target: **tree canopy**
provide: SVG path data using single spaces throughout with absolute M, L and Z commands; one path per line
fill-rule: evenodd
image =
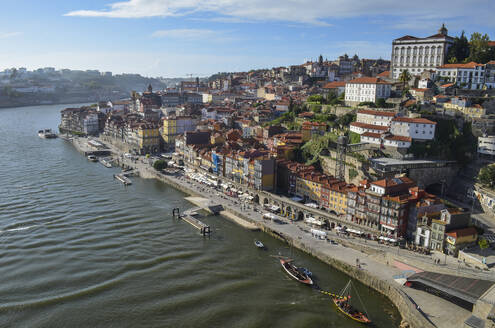
M 454 38 L 454 43 L 449 49 L 447 55 L 447 61 L 450 63 L 459 63 L 463 62 L 467 58 L 468 58 L 470 54 L 470 50 L 469 43 L 464 31 L 462 31 L 461 35 Z
M 495 185 L 495 165 L 489 165 L 487 166 L 482 168 L 479 173 L 478 176 L 478 180 L 483 186 L 488 187 L 493 189 Z

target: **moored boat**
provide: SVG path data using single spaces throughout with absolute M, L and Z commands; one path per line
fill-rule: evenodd
M 282 266 L 289 276 L 299 282 L 308 285 L 313 285 L 313 281 L 309 275 L 308 270 L 303 268 L 299 268 L 291 263 L 291 260 L 280 259 L 280 262 Z
M 107 159 L 103 158 L 102 157 L 99 161 L 102 165 L 108 168 L 111 168 L 112 166 L 112 165 Z
M 351 281 L 349 281 L 345 288 L 342 291 L 340 296 L 336 296 L 332 297 L 333 302 L 340 311 L 351 319 L 364 324 L 368 324 L 372 322 L 365 313 L 359 311 L 351 305 L 351 298 L 350 291 Z
M 265 247 L 263 243 L 261 241 L 257 240 L 256 240 L 254 243 L 256 247 L 261 248 L 259 249 L 264 249 Z
M 98 161 L 97 157 L 94 155 L 88 155 L 87 158 L 89 161 L 96 162 Z
M 43 130 L 39 130 L 38 132 L 38 136 L 41 138 L 51 139 L 52 138 L 57 138 L 57 134 L 56 134 L 50 129 L 45 129 Z

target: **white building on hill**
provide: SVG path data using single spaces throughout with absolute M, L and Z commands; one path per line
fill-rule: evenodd
M 413 75 L 418 75 L 422 72 L 445 64 L 447 52 L 449 48 L 453 43 L 454 39 L 447 35 L 448 31 L 443 24 L 437 34 L 424 38 L 420 38 L 408 35 L 402 37 L 397 39 L 393 40 L 392 44 L 391 67 L 391 77 L 397 80 L 402 71 L 407 70 Z
M 379 78 L 371 77 L 360 77 L 352 80 L 346 83 L 345 88 L 345 102 L 347 106 L 352 106 L 357 105 L 362 102 L 375 102 L 380 98 L 385 99 L 390 98 L 391 84 Z
M 441 66 L 437 68 L 437 76 L 446 80 L 446 81 L 455 83 L 459 87 L 473 90 L 480 89 L 483 87 L 485 80 L 485 65 L 480 64 L 473 62 L 462 64 L 446 64 Z
M 414 139 L 425 140 L 431 140 L 434 138 L 436 125 L 437 123 L 424 118 L 415 118 L 401 117 L 397 117 L 392 120 L 391 124 L 390 131 L 393 135 L 406 137 Z

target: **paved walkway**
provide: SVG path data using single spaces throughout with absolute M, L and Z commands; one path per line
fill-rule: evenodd
M 271 221 L 263 220 L 261 207 L 243 204 L 239 199 L 229 197 L 214 189 L 183 177 L 166 176 L 171 180 L 183 185 L 199 194 L 208 193 L 208 197 L 213 201 L 223 205 L 225 209 L 235 212 L 240 211 L 253 220 L 267 226 L 272 230 L 302 241 L 308 246 L 338 260 L 355 266 L 358 258 L 362 268 L 376 276 L 396 284 L 393 277 L 402 274 L 401 270 L 394 267 L 385 265 L 371 256 L 351 248 L 343 246 L 342 244 L 334 245 L 324 240 L 314 238 L 309 231 L 310 227 L 302 222 L 294 222 L 281 217 L 284 224 L 278 224 Z M 469 317 L 470 312 L 445 300 L 425 292 L 405 287 L 398 287 L 403 291 L 418 305 L 420 310 L 435 326 L 442 328 L 463 327 L 463 322 Z M 155 172 L 148 164 L 139 161 L 132 163 L 128 160 L 123 161 L 129 165 L 135 167 L 139 170 Z M 329 234 L 339 240 L 339 237 L 331 231 Z M 376 248 L 383 249 L 387 247 L 376 244 Z M 357 238 L 351 242 L 356 242 Z

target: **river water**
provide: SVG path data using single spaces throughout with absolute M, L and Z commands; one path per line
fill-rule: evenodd
M 221 217 L 210 216 L 204 219 L 214 228 L 210 238 L 201 237 L 193 227 L 172 218 L 172 208 L 178 207 L 183 210 L 194 206 L 183 199 L 184 194 L 160 182 L 133 178 L 133 185 L 125 188 L 111 177 L 118 169 L 110 169 L 88 161 L 63 139 L 47 140 L 38 138 L 37 130 L 45 128 L 56 129 L 60 119 L 60 110 L 68 106 L 60 105 L 0 109 L 0 327 L 314 327 L 356 327 L 361 326 L 338 313 L 329 297 L 289 279 L 284 273 L 274 255 L 291 256 L 300 265 L 310 268 L 320 286 L 325 290 L 338 291 L 347 283 L 348 277 L 325 264 L 262 233 L 248 231 Z M 386 298 L 355 281 L 355 286 L 376 327 L 397 327 L 400 321 L 399 313 Z M 269 250 L 261 251 L 253 246 L 254 239 L 261 239 Z

